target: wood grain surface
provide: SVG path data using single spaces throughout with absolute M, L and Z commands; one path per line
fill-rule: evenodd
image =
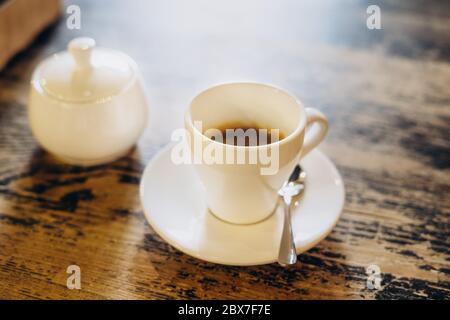
M 450 3 L 434 1 L 375 1 L 381 8 L 382 30 L 366 29 L 366 11 L 369 1 L 221 1 L 87 1 L 65 2 L 80 5 L 82 14 L 81 30 L 68 30 L 64 17 L 36 40 L 33 46 L 16 57 L 0 74 L 0 298 L 7 299 L 219 299 L 450 299 L 450 294 L 450 26 Z M 272 83 L 290 90 L 307 105 L 321 110 L 330 118 L 330 132 L 320 149 L 332 159 L 342 174 L 346 188 L 346 202 L 342 217 L 333 232 L 317 246 L 300 256 L 298 266 L 284 269 L 276 264 L 255 267 L 230 267 L 206 263 L 181 253 L 164 242 L 146 223 L 138 197 L 139 180 L 146 163 L 169 141 L 172 130 L 181 126 L 183 113 L 192 97 L 199 91 L 216 82 L 248 80 Z M 26 108 L 31 73 L 41 59 L 64 48 L 70 39 L 80 34 L 94 37 L 99 45 L 120 49 L 135 58 L 141 68 L 151 100 L 150 124 L 135 150 L 126 157 L 107 165 L 84 168 L 61 164 L 39 148 L 28 128 Z M 80 265 L 82 274 L 82 290 L 68 290 L 66 268 L 72 264 Z M 372 264 L 379 265 L 382 275 L 381 289 L 368 290 L 366 268 Z

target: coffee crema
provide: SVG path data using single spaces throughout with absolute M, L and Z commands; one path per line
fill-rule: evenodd
M 207 130 L 204 133 L 207 137 L 215 141 L 236 146 L 260 146 L 274 143 L 284 139 L 285 135 L 280 129 L 270 128 L 266 128 L 253 124 L 250 125 L 236 122 L 232 123 L 223 124 Z

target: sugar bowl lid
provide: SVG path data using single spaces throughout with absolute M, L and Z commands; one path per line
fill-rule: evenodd
M 43 91 L 53 98 L 65 102 L 80 103 L 101 101 L 112 97 L 118 94 L 127 87 L 135 77 L 135 65 L 133 60 L 125 54 L 115 50 L 96 47 L 95 39 L 82 37 L 73 39 L 68 45 L 68 50 L 54 55 L 44 61 L 38 69 L 33 77 L 33 82 L 41 87 Z

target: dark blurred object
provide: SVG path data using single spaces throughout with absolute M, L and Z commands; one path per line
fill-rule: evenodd
M 38 1 L 20 0 L 8 0 L 0 2 L 0 70 L 4 67 L 11 58 L 16 54 L 27 47 L 39 33 L 52 23 L 59 17 L 61 10 L 61 4 L 60 0 L 42 0 Z

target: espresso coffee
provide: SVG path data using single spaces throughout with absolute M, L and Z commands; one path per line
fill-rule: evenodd
M 282 140 L 285 136 L 281 130 L 272 128 L 265 128 L 254 124 L 250 125 L 241 123 L 229 123 L 216 126 L 215 128 L 207 130 L 206 135 L 211 139 L 219 142 L 236 146 L 258 146 L 270 144 Z

